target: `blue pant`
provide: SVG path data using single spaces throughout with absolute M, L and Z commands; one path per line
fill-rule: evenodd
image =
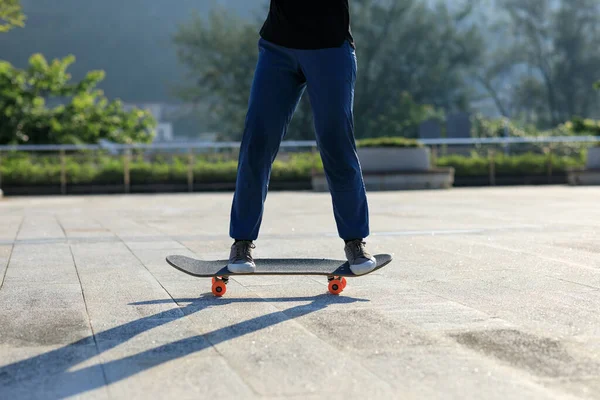
M 257 240 L 262 218 L 272 166 L 295 110 L 303 93 L 307 88 L 313 112 L 317 140 L 332 198 L 335 219 L 340 237 L 344 240 L 366 238 L 369 234 L 368 206 L 360 164 L 357 156 L 354 135 L 353 108 L 356 73 L 356 57 L 353 47 L 346 41 L 341 47 L 315 50 L 298 50 L 285 48 L 261 39 L 259 43 L 259 58 L 253 81 L 240 152 L 236 188 L 231 212 L 230 237 L 240 240 Z

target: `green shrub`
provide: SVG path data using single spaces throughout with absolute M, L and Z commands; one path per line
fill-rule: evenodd
M 55 156 L 41 156 L 22 154 L 3 156 L 0 168 L 2 175 L 2 184 L 7 186 L 60 185 L 61 166 L 59 158 Z M 119 185 L 124 183 L 123 170 L 124 166 L 122 157 L 78 155 L 67 157 L 66 170 L 68 184 L 93 184 L 97 185 L 110 184 Z M 186 183 L 189 165 L 186 157 L 156 158 L 151 162 L 134 156 L 130 164 L 130 175 L 132 184 Z M 324 170 L 318 153 L 299 153 L 274 161 L 271 178 L 273 182 L 308 181 L 314 171 L 318 173 Z M 499 153 L 495 158 L 496 174 L 501 176 L 542 175 L 547 172 L 548 155 L 528 153 L 508 156 Z M 198 157 L 193 165 L 194 183 L 212 183 L 235 182 L 237 171 L 237 161 L 223 158 L 216 161 L 208 157 Z M 456 176 L 465 177 L 487 176 L 489 172 L 489 158 L 474 155 L 470 157 L 458 155 L 451 155 L 438 158 L 435 164 L 440 167 L 454 167 Z M 583 167 L 585 163 L 585 156 L 569 156 L 551 155 L 553 173 L 562 173 L 573 167 Z
M 406 148 L 423 147 L 417 140 L 408 138 L 400 137 L 382 137 L 380 138 L 376 138 L 362 139 L 357 141 L 357 147 L 361 148 L 376 147 L 395 147 Z
M 63 144 L 96 143 L 103 139 L 118 143 L 151 143 L 156 122 L 150 112 L 137 109 L 127 111 L 120 100 L 109 100 L 97 86 L 104 78 L 104 71 L 90 71 L 78 82 L 72 82 L 68 69 L 75 60 L 73 56 L 49 61 L 42 54 L 35 54 L 29 58 L 28 68 L 20 69 L 5 61 L 0 60 L 0 144 Z M 0 17 L 0 32 L 2 26 Z
M 600 121 L 591 119 L 586 119 L 578 117 L 574 117 L 571 121 L 565 123 L 564 127 L 573 134 L 582 135 L 587 135 L 600 136 Z
M 507 156 L 502 154 L 496 155 L 494 159 L 496 175 L 502 176 L 537 175 L 543 175 L 547 173 L 548 163 L 548 155 L 540 154 L 527 153 L 525 154 Z M 485 176 L 489 174 L 490 162 L 489 158 L 477 156 L 471 157 L 467 157 L 459 155 L 451 155 L 438 158 L 435 164 L 440 167 L 453 167 L 455 170 L 455 175 L 464 177 Z M 552 155 L 551 160 L 552 170 L 553 174 L 564 173 L 570 168 L 582 167 L 585 160 L 581 157 L 560 156 Z

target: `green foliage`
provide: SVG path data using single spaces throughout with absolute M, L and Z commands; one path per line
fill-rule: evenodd
M 3 186 L 60 185 L 61 166 L 58 157 L 17 154 L 3 157 L 0 166 Z M 497 176 L 512 176 L 545 175 L 550 160 L 554 174 L 564 173 L 570 168 L 582 168 L 585 163 L 585 153 L 578 156 L 565 156 L 528 153 L 517 155 L 509 155 L 497 154 L 494 159 Z M 124 166 L 122 157 L 78 155 L 68 155 L 66 162 L 66 173 L 68 184 L 123 185 L 123 172 Z M 152 160 L 135 157 L 130 164 L 131 184 L 183 184 L 187 183 L 188 165 L 187 157 L 175 157 L 168 159 L 156 158 Z M 274 162 L 271 178 L 272 182 L 285 182 L 308 181 L 314 171 L 318 173 L 324 171 L 319 155 L 314 153 L 290 154 L 286 159 L 279 159 Z M 198 157 L 193 166 L 195 183 L 220 183 L 235 182 L 237 170 L 237 161 L 225 158 L 218 160 L 206 157 Z M 457 177 L 480 177 L 489 175 L 490 158 L 474 155 L 469 157 L 458 155 L 450 155 L 437 158 L 436 165 L 440 167 L 453 167 Z
M 600 105 L 600 96 L 591 88 L 597 79 L 600 65 L 600 55 L 596 50 L 600 45 L 600 31 L 596 29 L 600 22 L 600 3 L 596 0 L 498 0 L 502 13 L 498 12 L 497 25 L 493 31 L 494 37 L 499 38 L 496 42 L 490 41 L 489 52 L 482 69 L 477 75 L 479 81 L 494 101 L 498 110 L 505 116 L 511 118 L 524 118 L 541 129 L 549 129 L 567 121 L 575 115 L 595 116 Z M 490 29 L 483 25 L 481 29 Z
M 421 123 L 430 120 L 434 120 L 443 123 L 444 119 L 444 113 L 441 109 L 437 109 L 430 105 L 425 105 L 416 103 L 412 95 L 406 92 L 400 94 L 397 106 L 389 108 L 388 113 L 383 113 L 375 116 L 371 119 L 366 119 L 365 124 L 358 124 L 363 126 L 363 131 L 357 131 L 361 137 L 389 137 L 391 136 L 398 137 L 417 138 L 419 127 Z
M 423 147 L 417 140 L 413 139 L 406 138 L 400 137 L 382 137 L 380 138 L 375 138 L 363 139 L 357 140 L 357 147 L 367 148 L 372 147 L 389 147 L 406 148 Z
M 358 0 L 351 3 L 353 33 L 356 39 L 359 70 L 356 88 L 355 114 L 357 137 L 390 136 L 402 135 L 416 138 L 416 126 L 424 120 L 431 118 L 439 119 L 444 116 L 437 110 L 453 111 L 466 109 L 472 97 L 471 84 L 468 79 L 469 71 L 479 64 L 484 48 L 482 38 L 478 31 L 466 21 L 473 14 L 470 5 L 453 12 L 442 1 L 433 6 L 418 0 L 377 1 L 373 0 Z M 432 105 L 427 108 L 419 105 Z
M 390 3 L 371 0 L 356 0 L 351 6 L 354 35 L 356 39 L 359 70 L 356 83 L 355 124 L 357 137 L 397 136 L 416 137 L 418 124 L 427 119 L 443 119 L 443 109 L 466 109 L 470 98 L 470 90 L 466 72 L 478 63 L 484 45 L 476 31 L 463 25 L 462 21 L 471 11 L 463 9 L 457 16 L 444 7 L 431 8 L 416 0 L 398 0 Z M 175 38 L 180 60 L 189 72 L 192 82 L 180 95 L 185 100 L 209 102 L 220 128 L 224 127 L 228 139 L 239 139 L 243 128 L 253 75 L 257 60 L 256 42 L 260 25 L 238 19 L 233 14 L 218 10 L 212 12 L 206 20 L 198 17 L 181 27 Z M 293 118 L 288 135 L 289 139 L 309 139 L 313 137 L 313 124 L 306 95 Z
M 20 0 L 0 0 L 0 32 L 6 32 L 15 27 L 20 27 L 24 26 L 25 17 L 21 11 Z
M 208 102 L 212 113 L 217 119 L 220 126 L 230 133 L 239 132 L 232 137 L 238 140 L 243 128 L 253 74 L 257 60 L 256 44 L 258 27 L 253 24 L 228 14 L 224 11 L 218 9 L 211 12 L 207 22 L 202 16 L 196 15 L 188 25 L 182 26 L 174 38 L 180 61 L 188 67 L 196 85 L 186 85 L 184 89 L 179 90 L 180 97 L 186 101 L 195 102 Z
M 521 127 L 513 121 L 506 118 L 487 118 L 480 114 L 475 114 L 471 117 L 472 127 L 471 133 L 473 137 L 480 138 L 487 138 L 504 137 L 506 132 L 509 137 L 515 137 L 538 136 L 542 134 L 535 126 L 530 125 L 525 127 Z
M 575 117 L 570 121 L 564 124 L 566 129 L 574 134 L 583 135 L 587 135 L 600 136 L 600 121 L 598 120 L 579 118 L 581 117 Z
M 127 143 L 150 142 L 152 138 L 151 131 L 156 122 L 148 112 L 139 110 L 125 111 L 120 100 L 110 101 L 95 87 L 104 77 L 103 71 L 91 71 L 79 82 L 73 84 L 67 69 L 75 61 L 73 56 L 54 60 L 49 64 L 41 54 L 34 54 L 29 61 L 29 67 L 21 71 L 7 62 L 0 61 L 0 144 L 61 144 L 96 143 L 102 138 L 118 143 Z M 48 107 L 49 102 L 55 103 L 55 107 Z
M 496 175 L 501 176 L 545 175 L 547 171 L 549 159 L 549 155 L 529 153 L 524 154 L 514 155 L 507 156 L 502 154 L 497 154 L 494 158 Z M 489 174 L 490 162 L 490 158 L 478 156 L 468 157 L 458 155 L 440 156 L 436 161 L 436 165 L 440 167 L 454 167 L 456 176 L 467 177 L 486 176 Z M 584 158 L 575 156 L 551 156 L 550 160 L 552 167 L 552 172 L 557 174 L 566 172 L 568 168 L 581 167 L 585 164 Z
M 0 173 L 2 177 L 2 184 L 6 186 L 55 185 L 60 184 L 61 165 L 58 156 L 40 156 L 20 154 L 12 154 L 3 157 L 0 166 Z M 94 157 L 78 154 L 77 156 L 68 155 L 66 161 L 66 176 L 69 184 L 91 184 L 100 185 L 107 184 L 116 185 L 123 184 L 124 164 L 122 157 L 98 156 Z M 130 164 L 130 175 L 132 184 L 146 184 L 175 183 L 186 184 L 189 165 L 186 157 L 175 157 L 169 160 L 159 158 L 149 160 L 134 156 Z M 309 180 L 313 170 L 322 171 L 322 165 L 318 154 L 305 153 L 307 154 L 291 154 L 287 160 L 276 160 L 273 166 L 271 180 L 288 182 Z M 237 171 L 237 161 L 228 159 L 216 160 L 212 158 L 198 157 L 193 166 L 194 181 L 198 183 L 214 183 L 235 182 Z

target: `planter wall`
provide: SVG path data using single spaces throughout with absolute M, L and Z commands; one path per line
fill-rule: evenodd
M 366 191 L 409 190 L 440 189 L 452 188 L 454 180 L 454 168 L 439 168 L 425 171 L 404 171 L 384 173 L 363 173 Z M 325 192 L 329 191 L 328 184 L 325 175 L 315 175 L 312 180 L 313 190 L 317 192 Z
M 419 148 L 391 148 L 358 148 L 358 154 L 362 169 L 364 174 L 397 171 L 427 171 L 430 167 L 430 149 L 425 147 Z
M 425 147 L 417 147 L 413 148 L 405 147 L 358 148 L 357 152 L 361 165 L 366 191 L 437 189 L 451 188 L 454 180 L 454 168 L 446 168 L 430 169 L 430 149 Z M 313 177 L 312 182 L 313 190 L 319 192 L 329 191 L 328 183 L 323 173 Z
M 575 169 L 568 172 L 568 181 L 570 185 L 600 185 L 600 147 L 590 147 L 588 152 L 585 170 Z
M 600 185 L 600 168 L 595 170 L 575 170 L 569 171 L 568 176 L 568 181 L 570 185 Z
M 600 147 L 592 147 L 588 149 L 587 161 L 586 164 L 586 169 L 591 170 L 600 170 Z

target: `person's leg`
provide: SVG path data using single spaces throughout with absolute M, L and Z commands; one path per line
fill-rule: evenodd
M 316 134 L 322 160 L 332 199 L 335 218 L 339 235 L 346 243 L 346 254 L 353 271 L 358 274 L 367 272 L 375 267 L 375 260 L 365 249 L 363 239 L 369 235 L 369 212 L 364 182 L 355 144 L 353 115 L 354 89 L 356 78 L 356 59 L 354 49 L 346 41 L 342 47 L 318 50 L 303 50 L 297 52 L 302 70 L 306 77 L 308 85 L 308 91 L 314 116 Z
M 356 60 L 353 48 L 346 42 L 342 47 L 318 50 L 304 50 L 298 52 L 301 67 L 307 79 L 309 95 L 314 118 L 317 140 L 332 198 L 335 218 L 339 235 L 343 240 L 362 239 L 369 235 L 369 222 L 368 207 L 362 173 L 356 150 L 354 135 L 353 106 L 356 75 Z
M 241 241 L 252 241 L 257 239 L 259 233 L 272 165 L 279 149 L 280 144 L 306 85 L 304 77 L 300 71 L 295 54 L 289 50 L 261 39 L 259 43 L 259 58 L 253 81 L 239 157 L 239 162 L 235 193 L 231 210 L 230 235 L 233 239 Z

